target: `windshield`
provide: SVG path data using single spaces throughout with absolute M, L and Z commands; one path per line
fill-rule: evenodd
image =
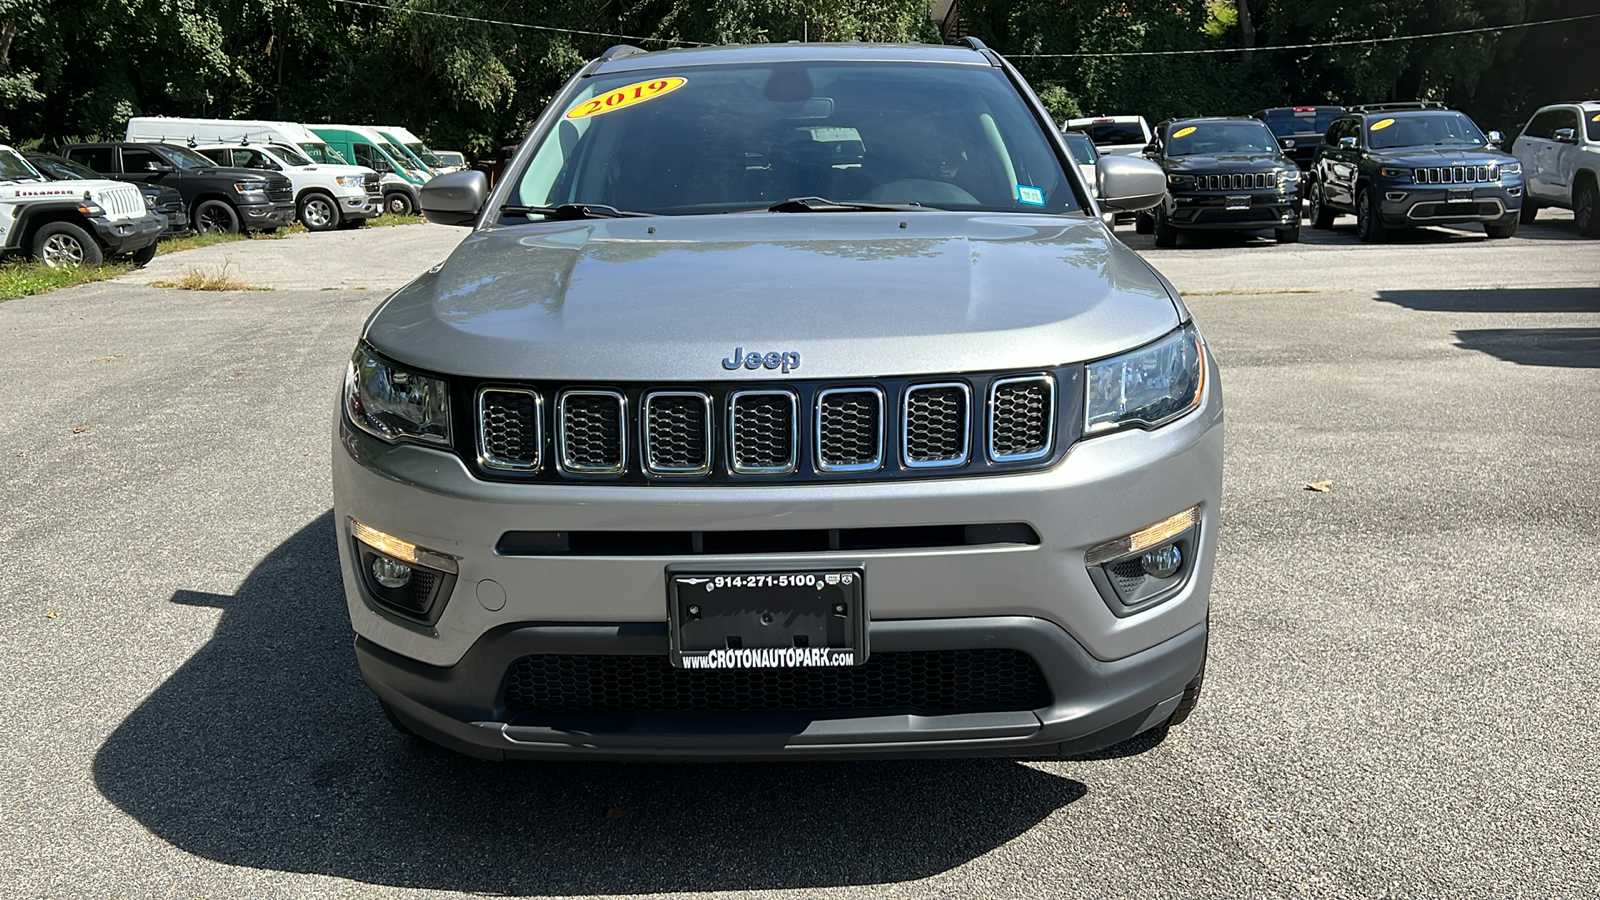
M 40 154 L 42 155 L 30 155 L 28 160 L 34 168 L 52 178 L 60 180 L 98 180 L 104 177 L 93 170 L 76 162 L 52 155 Z
M 426 164 L 430 166 L 442 166 L 446 164 L 435 154 L 428 148 L 420 142 L 410 143 L 405 145 L 414 154 Z
M 1326 132 L 1328 127 L 1342 112 L 1342 107 L 1308 107 L 1304 108 L 1268 110 L 1258 115 L 1277 137 L 1289 137 L 1301 134 L 1315 133 L 1320 136 Z
M 1369 116 L 1367 122 L 1368 146 L 1374 149 L 1437 146 L 1481 146 L 1487 144 L 1484 135 L 1468 117 L 1458 112 L 1442 111 L 1438 112 L 1417 112 L 1384 117 Z
M 380 145 L 395 162 L 406 169 L 415 170 L 418 168 L 417 162 L 412 157 L 399 147 L 392 143 L 385 142 Z
M 645 75 L 636 72 L 597 77 L 570 103 L 565 117 L 545 137 L 516 181 L 511 204 L 546 208 L 579 202 L 666 215 L 761 210 L 790 198 L 819 197 L 839 202 L 912 203 L 944 209 L 1060 212 L 1077 206 L 1071 187 L 1044 131 L 999 69 L 963 65 L 839 62 L 707 67 Z
M 216 167 L 217 163 L 197 152 L 184 147 L 172 145 L 162 145 L 177 166 L 187 169 Z
M 288 144 L 278 143 L 271 143 L 266 145 L 274 152 L 281 157 L 283 162 L 290 165 L 312 165 L 314 161 L 298 148 Z
M 44 180 L 20 155 L 8 149 L 0 152 L 0 181 Z
M 329 164 L 349 164 L 347 160 L 337 151 L 325 143 L 307 142 L 299 145 L 306 155 L 315 162 Z
M 1064 132 L 1063 137 L 1076 162 L 1081 165 L 1096 165 L 1098 158 L 1098 153 L 1088 136 L 1078 132 Z
M 450 166 L 464 166 L 465 162 L 462 154 L 454 152 L 445 151 L 436 154 L 445 165 Z
M 1175 123 L 1168 128 L 1168 139 L 1165 151 L 1167 156 L 1273 153 L 1278 151 L 1276 139 L 1268 128 L 1258 120 L 1221 122 Z
M 1093 143 L 1100 146 L 1137 144 L 1142 146 L 1148 142 L 1140 123 L 1099 123 L 1073 126 L 1073 130 L 1088 134 Z

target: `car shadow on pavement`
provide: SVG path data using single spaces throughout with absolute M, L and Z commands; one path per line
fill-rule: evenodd
M 1503 360 L 1521 365 L 1532 366 L 1583 368 L 1600 368 L 1600 328 L 1529 328 L 1525 329 L 1484 329 L 1455 331 L 1457 347 L 1489 354 Z
M 1378 292 L 1375 299 L 1418 311 L 1429 312 L 1502 313 L 1600 313 L 1600 288 L 1593 287 L 1559 288 L 1470 289 L 1444 290 L 1384 290 Z
M 390 729 L 356 671 L 329 512 L 314 520 L 262 560 L 233 597 L 180 591 L 172 601 L 222 609 L 215 636 L 118 726 L 95 756 L 94 777 L 103 795 L 153 833 L 188 853 L 231 865 L 332 876 L 375 884 L 498 894 L 577 894 L 799 888 L 885 883 L 926 877 L 963 864 L 1011 840 L 1086 794 L 1083 784 L 1007 760 L 968 760 L 834 763 L 622 764 L 493 764 L 408 741 Z

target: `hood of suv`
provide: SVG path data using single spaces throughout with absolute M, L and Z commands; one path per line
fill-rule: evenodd
M 495 378 L 585 380 L 770 380 L 785 377 L 769 369 L 733 371 L 723 363 L 737 352 L 796 352 L 802 365 L 790 378 L 910 375 L 1035 367 L 1109 356 L 1156 339 L 1180 324 L 1173 296 L 1145 262 L 1091 219 L 925 211 L 910 213 L 811 213 L 665 217 L 557 222 L 491 229 L 470 234 L 445 262 L 399 291 L 369 321 L 367 339 L 376 349 L 404 363 L 447 374 Z
M 1266 172 L 1290 167 L 1294 164 L 1278 153 L 1256 153 L 1252 154 L 1196 155 L 1163 158 L 1162 165 L 1171 174 L 1193 174 Z
M 1377 149 L 1370 151 L 1369 156 L 1374 162 L 1389 163 L 1404 167 L 1433 167 L 1457 165 L 1503 165 L 1517 162 L 1516 158 L 1502 151 L 1477 147 L 1407 147 L 1388 149 Z

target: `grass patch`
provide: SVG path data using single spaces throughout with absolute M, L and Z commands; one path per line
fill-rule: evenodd
M 381 227 L 420 224 L 426 221 L 422 215 L 397 215 L 385 213 L 367 220 L 367 227 Z
M 296 222 L 288 226 L 281 227 L 273 231 L 244 234 L 195 233 L 161 240 L 156 254 L 160 255 L 244 240 L 275 240 L 309 231 L 303 224 Z
M 61 288 L 113 278 L 136 268 L 130 264 L 115 263 L 94 267 L 75 267 L 51 268 L 36 260 L 18 260 L 0 264 L 0 301 L 38 294 Z
M 229 263 L 225 261 L 221 268 L 215 271 L 191 267 L 187 267 L 182 275 L 171 281 L 150 282 L 150 286 L 184 290 L 207 291 L 271 291 L 270 287 L 253 286 L 233 279 L 228 272 Z

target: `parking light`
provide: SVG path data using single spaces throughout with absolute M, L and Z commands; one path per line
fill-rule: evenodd
M 366 525 L 351 517 L 348 521 L 352 537 L 376 551 L 404 563 L 430 568 L 457 575 L 460 569 L 454 557 L 424 548 Z M 376 567 L 374 567 L 374 577 L 379 577 Z
M 1086 552 L 1086 565 L 1097 566 L 1124 557 L 1143 552 L 1158 546 L 1192 528 L 1198 523 L 1200 505 L 1195 505 L 1155 524 L 1135 532 L 1092 547 Z

